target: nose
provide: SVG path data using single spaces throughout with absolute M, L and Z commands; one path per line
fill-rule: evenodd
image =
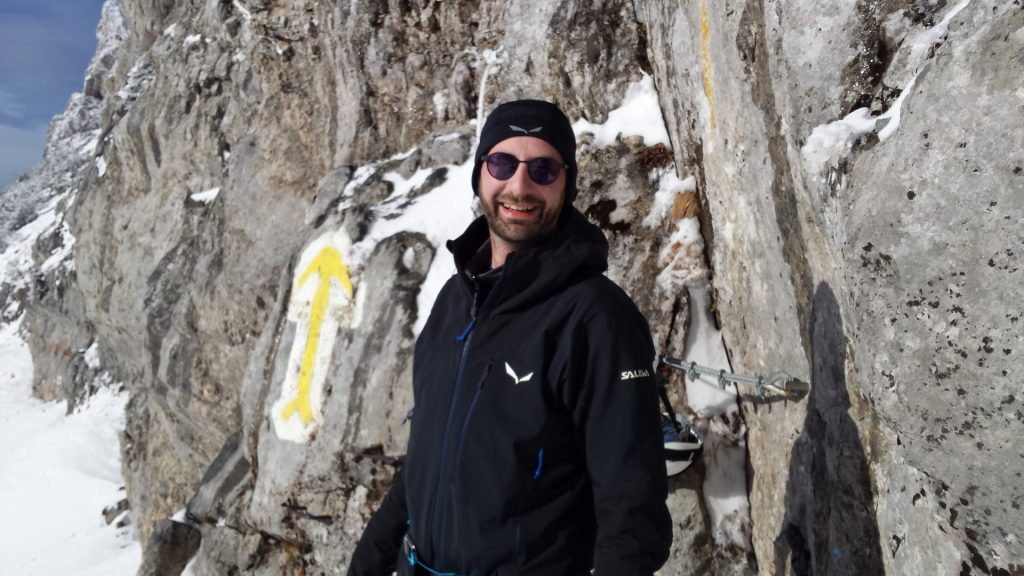
M 525 162 L 521 162 L 517 167 L 511 178 L 506 181 L 506 190 L 516 192 L 524 190 L 533 184 L 529 176 L 528 171 L 528 166 Z

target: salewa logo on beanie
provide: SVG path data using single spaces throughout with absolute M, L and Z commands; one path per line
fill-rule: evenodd
M 482 160 L 496 144 L 510 138 L 528 136 L 544 140 L 557 150 L 567 168 L 566 173 L 565 201 L 563 205 L 563 211 L 572 204 L 577 192 L 576 181 L 577 174 L 575 134 L 571 123 L 564 113 L 553 103 L 539 100 L 517 100 L 503 103 L 496 107 L 488 116 L 481 130 L 478 145 L 474 159 L 474 169 L 471 176 L 471 184 L 474 194 L 479 194 L 479 182 Z
M 510 124 L 509 127 L 512 131 L 519 132 L 527 135 L 537 133 L 541 131 L 543 127 L 538 127 L 528 130 L 524 128 Z

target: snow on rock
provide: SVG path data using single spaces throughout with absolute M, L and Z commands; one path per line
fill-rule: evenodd
M 675 293 L 687 285 L 705 280 L 708 272 L 704 256 L 705 247 L 698 220 L 695 216 L 681 217 L 673 223 L 668 240 L 664 243 L 659 253 L 659 265 L 661 269 L 655 281 L 668 293 Z M 646 227 L 653 228 L 661 225 L 681 194 L 696 193 L 696 179 L 691 176 L 681 180 L 676 176 L 674 166 L 669 166 L 658 176 L 659 184 L 650 212 L 642 222 Z
M 806 164 L 814 168 L 814 173 L 818 173 L 824 170 L 829 165 L 835 166 L 842 159 L 850 154 L 856 141 L 864 135 L 873 132 L 878 119 L 870 116 L 869 108 L 863 107 L 855 110 L 842 119 L 831 123 L 815 127 L 801 150 L 802 155 Z
M 12 233 L 7 247 L 0 255 L 0 282 L 7 283 L 19 288 L 28 284 L 33 265 L 32 249 L 35 242 L 40 236 L 52 232 L 58 224 L 57 206 L 64 196 L 59 196 L 52 199 L 42 207 L 38 216 L 30 222 Z
M 696 426 L 700 429 L 705 441 L 703 458 L 706 470 L 703 487 L 714 540 L 720 546 L 736 546 L 744 550 L 750 550 L 750 513 L 747 492 L 746 465 L 746 428 L 737 405 L 735 388 L 731 387 L 721 388 L 716 379 L 701 374 L 695 381 L 686 380 L 687 405 L 697 416 Z M 707 367 L 727 371 L 731 369 L 721 335 L 711 316 L 710 285 L 704 284 L 689 286 L 691 317 L 685 353 L 685 359 Z
M 46 261 L 40 267 L 40 272 L 47 273 L 53 270 L 58 266 L 62 264 L 70 269 L 74 269 L 73 250 L 76 241 L 66 220 L 62 218 L 59 226 L 59 230 L 61 238 L 60 244 L 52 250 Z
M 390 215 L 395 217 L 379 217 L 362 240 L 353 247 L 352 265 L 359 268 L 366 261 L 376 245 L 392 235 L 405 231 L 422 233 L 435 247 L 438 256 L 434 258 L 417 298 L 418 316 L 414 325 L 414 333 L 418 334 L 426 322 L 427 315 L 443 285 L 456 272 L 451 259 L 443 257 L 445 242 L 460 235 L 473 219 L 473 203 L 470 199 L 469 186 L 473 165 L 471 158 L 459 165 L 449 165 L 445 182 L 403 207 L 399 213 L 394 208 L 401 205 L 399 201 L 423 183 L 431 171 L 419 170 L 408 180 L 395 173 L 385 174 L 384 178 L 394 184 L 394 193 L 378 207 L 381 216 Z M 364 179 L 373 171 L 363 172 L 359 169 L 353 181 L 360 177 Z
M 4 465 L 0 467 L 0 507 L 9 521 L 0 524 L 0 555 L 3 572 L 23 576 L 100 576 L 135 573 L 141 561 L 141 549 L 130 524 L 120 527 L 104 523 L 102 511 L 125 497 L 120 470 L 119 435 L 124 427 L 124 409 L 128 393 L 104 388 L 69 415 L 66 402 L 44 403 L 31 396 L 32 362 L 27 346 L 18 334 L 20 322 L 0 325 L 0 427 L 0 451 L 4 456 Z
M 194 44 L 199 43 L 202 39 L 202 34 L 193 34 L 189 35 L 184 39 L 182 44 L 183 48 L 188 48 Z
M 950 21 L 969 4 L 971 0 L 962 0 L 950 9 L 940 22 L 931 27 L 920 30 L 915 36 L 908 40 L 911 46 L 910 59 L 910 65 L 916 76 L 923 68 L 924 63 L 928 60 L 930 51 L 937 45 L 943 42 L 947 34 Z
M 220 193 L 220 187 L 216 187 L 193 194 L 189 198 L 194 202 L 204 204 L 208 204 L 214 201 Z
M 700 231 L 700 225 L 697 217 L 681 218 L 675 223 L 673 232 L 659 253 L 659 263 L 661 270 L 656 279 L 657 283 L 669 294 L 677 292 L 684 286 L 705 280 L 707 276 L 707 269 L 704 258 L 704 243 Z
M 652 76 L 644 74 L 641 80 L 633 83 L 629 87 L 621 105 L 609 113 L 606 122 L 602 124 L 594 124 L 584 119 L 579 119 L 572 125 L 578 139 L 584 133 L 594 134 L 592 145 L 596 147 L 604 147 L 615 143 L 617 137 L 639 136 L 643 138 L 645 145 L 652 146 L 659 143 L 668 146 L 670 143 Z
M 821 174 L 829 167 L 836 167 L 840 161 L 850 155 L 859 140 L 866 135 L 876 131 L 879 141 L 884 142 L 897 131 L 901 121 L 903 103 L 914 87 L 918 76 L 929 61 L 929 54 L 934 47 L 944 41 L 950 21 L 964 8 L 968 5 L 970 0 L 963 0 L 947 12 L 942 21 L 930 28 L 924 29 L 908 41 L 911 47 L 908 65 L 913 74 L 899 96 L 885 112 L 878 116 L 872 117 L 868 108 L 857 108 L 842 119 L 813 128 L 800 153 L 812 174 Z
M 133 66 L 129 71 L 125 83 L 116 95 L 119 100 L 126 102 L 130 102 L 136 100 L 142 92 L 154 79 L 154 72 L 147 52 L 135 62 Z
M 98 349 L 98 341 L 94 340 L 92 344 L 83 352 L 83 359 L 89 368 L 95 370 L 99 369 L 101 365 Z
M 474 202 L 470 200 L 470 181 L 474 163 L 471 156 L 461 164 L 445 166 L 446 181 L 409 203 L 405 201 L 413 191 L 418 189 L 437 168 L 418 170 L 408 179 L 395 172 L 385 173 L 382 178 L 393 185 L 392 194 L 374 209 L 376 218 L 364 238 L 354 245 L 350 265 L 354 278 L 377 244 L 387 238 L 402 231 L 423 233 L 435 247 L 436 254 L 417 298 L 417 308 L 420 312 L 414 324 L 414 333 L 418 334 L 425 324 L 427 315 L 443 285 L 456 271 L 444 247 L 447 241 L 460 235 L 474 218 Z M 605 124 L 594 124 L 581 119 L 573 125 L 577 135 L 587 131 L 595 135 L 592 146 L 612 145 L 618 136 L 642 136 L 647 145 L 668 144 L 668 139 L 652 78 L 646 75 L 629 87 L 621 105 L 610 113 Z M 691 178 L 682 181 L 670 169 L 660 175 L 659 190 L 664 189 L 660 215 L 648 218 L 663 218 L 670 205 L 669 195 L 695 188 L 695 181 Z M 493 50 L 485 50 L 477 57 L 484 66 L 479 93 L 485 94 L 487 77 L 507 58 L 504 47 Z M 358 167 L 342 195 L 350 199 L 356 188 L 366 182 L 384 161 Z M 700 254 L 703 244 L 697 245 L 691 224 L 683 224 L 677 233 L 680 242 L 693 247 Z M 477 120 L 477 142 L 484 119 L 481 115 Z M 408 157 L 414 149 L 388 159 L 396 160 Z M 351 205 L 344 201 L 339 208 L 343 210 Z M 481 101 L 478 108 L 482 115 L 485 107 Z M 686 266 L 693 266 L 688 258 Z M 682 267 L 677 261 L 675 268 Z
M 668 214 L 676 199 L 677 195 L 688 192 L 696 192 L 696 180 L 692 175 L 682 180 L 677 176 L 674 166 L 664 169 L 658 176 L 658 188 L 650 211 L 643 221 L 643 225 L 649 228 L 653 228 L 659 226 Z
M 107 164 L 103 156 L 99 156 L 95 158 L 95 163 L 97 171 L 97 176 L 102 178 L 106 174 Z
M 481 77 L 478 89 L 478 94 L 476 127 L 477 129 L 476 138 L 476 142 L 479 142 L 480 136 L 485 120 L 484 115 L 485 105 L 486 85 L 488 80 L 492 74 L 498 71 L 498 67 L 507 60 L 507 52 L 504 46 L 500 46 L 495 50 L 488 49 L 484 50 L 482 54 L 478 56 L 475 49 L 468 50 L 469 54 L 477 55 L 477 63 L 483 62 L 484 68 Z

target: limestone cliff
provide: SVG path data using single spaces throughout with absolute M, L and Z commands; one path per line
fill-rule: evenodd
M 1017 289 L 1024 217 L 1024 13 L 1018 0 L 831 0 L 813 3 L 749 0 L 497 2 L 233 0 L 107 0 L 100 52 L 87 80 L 88 120 L 75 132 L 96 137 L 61 193 L 68 234 L 50 234 L 39 249 L 41 263 L 65 245 L 67 265 L 48 268 L 3 296 L 25 300 L 40 395 L 80 397 L 97 381 L 84 351 L 95 345 L 107 376 L 132 391 L 121 452 L 129 502 L 148 554 L 142 573 L 178 572 L 190 556 L 195 574 L 341 574 L 365 521 L 388 486 L 405 447 L 412 343 L 439 280 L 451 272 L 442 237 L 456 228 L 423 221 L 470 218 L 469 157 L 480 120 L 498 101 L 519 97 L 550 98 L 581 123 L 579 208 L 604 229 L 612 244 L 611 272 L 647 314 L 662 352 L 683 357 L 690 309 L 689 288 L 711 275 L 715 314 L 735 372 L 787 370 L 812 389 L 808 397 L 784 402 L 740 395 L 741 414 L 696 414 L 697 423 L 728 450 L 747 448 L 747 493 L 716 494 L 714 455 L 670 485 L 677 544 L 662 574 L 1024 574 L 1021 474 L 1021 313 Z M 604 138 L 600 129 L 644 82 L 656 91 L 665 143 L 638 136 Z M 749 513 L 732 519 L 730 538 L 707 506 L 717 496 L 749 500 Z M 677 241 L 680 221 L 699 215 L 706 257 Z M 688 386 L 678 376 L 669 381 L 673 397 L 685 400 Z M 165 520 L 184 507 L 187 526 Z

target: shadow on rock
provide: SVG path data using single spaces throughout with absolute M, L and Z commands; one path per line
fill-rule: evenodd
M 775 574 L 799 576 L 820 575 L 874 575 L 884 573 L 880 541 L 873 504 L 874 494 L 867 460 L 857 427 L 849 413 L 850 403 L 845 375 L 847 341 L 843 328 L 839 306 L 832 289 L 822 282 L 815 292 L 812 314 L 811 387 L 804 426 L 793 448 L 786 495 L 786 512 L 783 527 L 775 541 Z

